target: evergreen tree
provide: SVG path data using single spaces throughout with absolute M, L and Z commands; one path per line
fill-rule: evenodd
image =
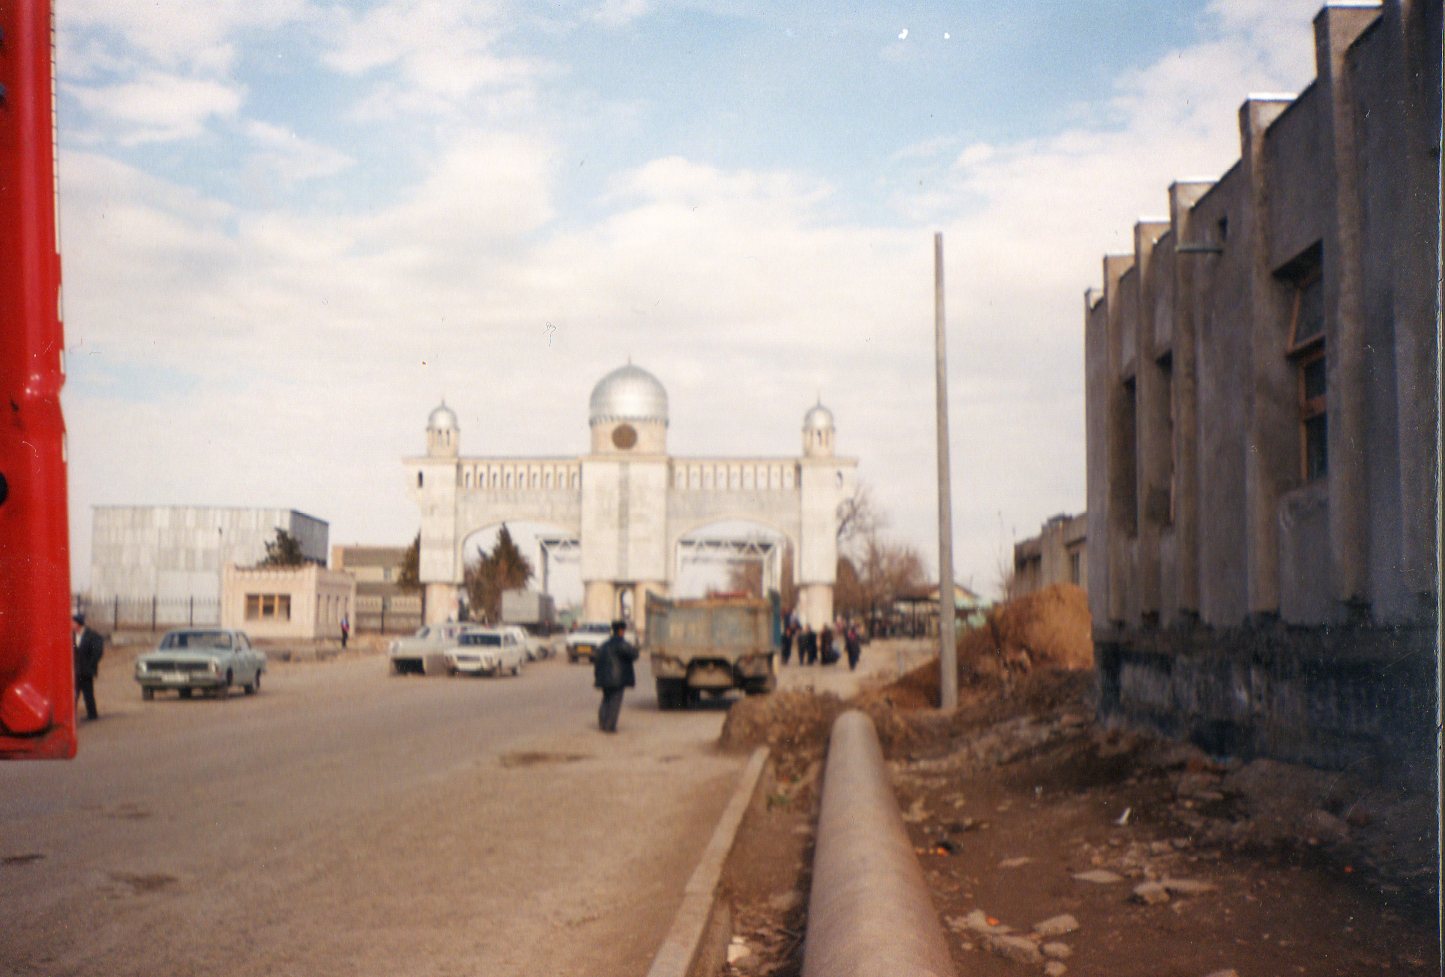
M 262 567 L 291 567 L 300 566 L 307 562 L 302 552 L 299 541 L 284 528 L 276 527 L 274 539 L 265 542 L 266 556 L 258 565 Z
M 402 590 L 414 591 L 420 589 L 421 585 L 419 573 L 420 532 L 416 536 L 403 555 L 397 578 L 397 584 Z
M 534 574 L 531 564 L 516 545 L 507 527 L 503 523 L 490 554 L 479 550 L 477 560 L 467 565 L 463 576 L 471 617 L 494 623 L 500 616 L 501 595 L 504 590 L 525 587 Z

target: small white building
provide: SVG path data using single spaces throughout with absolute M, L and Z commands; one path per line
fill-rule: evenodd
M 225 567 L 221 617 L 221 627 L 241 629 L 254 639 L 300 639 L 339 638 L 341 618 L 352 616 L 356 600 L 356 579 L 351 574 L 308 563 L 302 566 L 245 568 L 229 565 Z

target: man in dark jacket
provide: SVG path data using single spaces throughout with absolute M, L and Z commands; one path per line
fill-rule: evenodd
M 602 691 L 602 698 L 599 710 L 599 727 L 603 732 L 612 733 L 616 731 L 625 689 L 635 685 L 633 662 L 638 658 L 638 650 L 623 637 L 627 625 L 621 620 L 614 620 L 611 626 L 612 636 L 598 648 L 594 656 L 594 686 Z
M 98 718 L 94 689 L 94 681 L 104 649 L 103 637 L 97 632 L 85 626 L 84 614 L 75 614 L 72 620 L 73 644 L 73 660 L 77 701 L 83 697 L 88 719 L 93 720 Z

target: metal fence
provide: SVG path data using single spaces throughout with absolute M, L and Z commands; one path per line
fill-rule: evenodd
M 157 596 L 146 598 L 127 598 L 115 597 L 96 600 L 84 593 L 73 597 L 74 611 L 85 615 L 89 624 L 103 630 L 160 630 L 171 627 L 192 626 L 217 626 L 220 622 L 220 604 L 216 598 L 161 598 Z
M 377 633 L 412 633 L 421 627 L 422 616 L 418 611 L 406 609 L 394 609 L 384 605 L 378 609 L 359 608 L 353 616 L 353 629 L 358 633 L 366 632 Z
M 162 598 L 158 596 L 138 598 L 111 597 L 98 599 L 86 594 L 75 594 L 72 601 L 73 611 L 85 615 L 90 625 L 106 631 L 135 630 L 161 631 L 170 627 L 220 626 L 220 608 L 218 599 L 204 597 Z M 389 597 L 381 598 L 358 598 L 351 619 L 353 633 L 412 633 L 421 626 L 423 617 L 419 598 L 412 596 Z

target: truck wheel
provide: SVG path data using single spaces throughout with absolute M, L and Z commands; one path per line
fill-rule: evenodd
M 673 710 L 681 707 L 685 697 L 683 683 L 675 679 L 660 679 L 656 680 L 657 699 L 660 710 Z

